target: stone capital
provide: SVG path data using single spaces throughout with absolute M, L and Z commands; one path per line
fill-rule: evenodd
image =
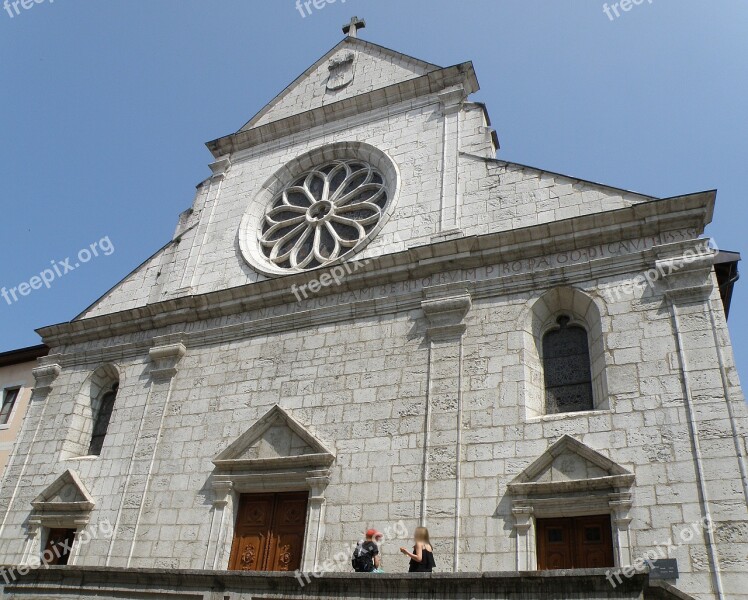
M 32 374 L 35 380 L 35 385 L 34 394 L 36 397 L 47 394 L 51 389 L 51 385 L 57 378 L 60 374 L 62 370 L 60 364 L 51 364 L 37 367 L 32 370 Z
M 214 499 L 213 503 L 215 507 L 224 507 L 228 503 L 229 497 L 233 489 L 233 485 L 231 481 L 218 481 L 213 484 L 214 495 Z
M 447 89 L 438 94 L 442 109 L 446 114 L 450 114 L 459 111 L 468 96 L 465 89 L 462 85 Z
M 421 307 L 428 322 L 428 335 L 433 340 L 442 340 L 461 337 L 465 333 L 466 325 L 462 322 L 472 305 L 471 297 L 466 289 L 454 294 L 442 297 L 430 297 L 426 292 L 426 298 L 421 303 Z
M 697 302 L 706 300 L 711 292 L 713 287 L 711 278 L 715 253 L 709 246 L 709 240 L 697 239 L 685 243 L 671 244 L 655 248 L 656 261 L 654 267 L 654 277 L 664 281 L 666 288 L 665 295 L 675 302 L 681 303 Z
M 174 376 L 177 372 L 176 367 L 180 360 L 186 353 L 186 347 L 181 343 L 167 345 L 154 347 L 149 351 L 149 355 L 152 365 L 150 373 L 153 379 L 168 379 Z
M 213 177 L 224 175 L 228 172 L 230 168 L 232 163 L 228 157 L 224 157 L 219 159 L 214 162 L 209 164 Z

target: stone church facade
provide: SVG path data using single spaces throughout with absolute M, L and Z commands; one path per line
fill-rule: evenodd
M 181 215 L 173 240 L 73 321 L 39 330 L 50 351 L 35 370 L 36 388 L 0 493 L 0 564 L 33 566 L 55 544 L 71 548 L 60 565 L 0 580 L 10 598 L 257 598 L 427 597 L 434 598 L 748 598 L 748 482 L 746 468 L 748 414 L 733 359 L 714 250 L 701 236 L 715 209 L 715 191 L 659 199 L 495 159 L 498 143 L 485 107 L 469 99 L 479 86 L 471 62 L 442 68 L 359 39 L 355 19 L 345 38 L 238 131 L 209 143 L 212 175 L 198 186 L 193 207 Z M 384 575 L 350 576 L 349 549 L 369 526 L 384 531 Z M 439 574 L 413 579 L 399 550 L 419 524 L 430 529 Z

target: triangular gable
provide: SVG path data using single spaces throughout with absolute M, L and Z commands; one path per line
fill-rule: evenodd
M 518 495 L 523 495 L 558 492 L 628 487 L 633 484 L 634 474 L 603 455 L 568 435 L 564 436 L 552 445 L 536 460 L 518 475 L 509 485 L 509 491 Z
M 239 130 L 244 131 L 296 114 L 302 113 L 337 101 L 418 77 L 442 68 L 359 38 L 347 37 L 324 55 L 296 79 Z M 339 66 L 345 70 L 350 67 L 353 76 L 349 83 L 345 77 L 342 86 L 328 85 L 332 71 Z M 349 58 L 349 54 L 353 54 L 352 65 L 345 65 Z
M 218 470 L 259 470 L 275 468 L 315 467 L 328 467 L 335 459 L 333 452 L 281 407 L 277 405 L 272 408 L 243 434 L 213 460 Z
M 95 502 L 75 471 L 68 469 L 32 501 L 32 506 L 39 512 L 52 512 L 89 511 L 94 508 Z

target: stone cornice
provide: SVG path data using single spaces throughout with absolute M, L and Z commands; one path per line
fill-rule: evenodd
M 216 139 L 206 144 L 208 148 L 217 159 L 254 146 L 275 140 L 322 125 L 390 105 L 411 100 L 425 95 L 438 93 L 453 86 L 463 85 L 467 94 L 477 91 L 479 87 L 472 63 L 468 62 L 433 71 L 422 76 L 348 98 L 308 111 Z
M 372 299 L 331 302 L 324 309 L 308 308 L 306 302 L 298 303 L 290 287 L 308 283 L 311 273 L 302 273 L 201 295 L 183 297 L 117 313 L 45 327 L 38 331 L 48 345 L 54 348 L 124 335 L 140 334 L 140 341 L 115 343 L 106 350 L 107 356 L 130 356 L 154 345 L 153 339 L 141 332 L 167 336 L 158 343 L 184 343 L 218 342 L 239 336 L 258 335 L 274 330 L 299 328 L 312 323 L 319 324 L 419 307 L 423 298 L 420 289 Z M 343 280 L 340 286 L 323 288 L 314 300 L 379 286 L 421 280 L 432 275 L 519 261 L 535 260 L 559 252 L 572 252 L 600 245 L 614 245 L 670 231 L 692 229 L 694 236 L 701 234 L 714 199 L 713 194 L 705 193 L 645 203 L 614 211 L 481 236 L 472 236 L 419 247 L 369 260 Z M 589 259 L 574 264 L 554 265 L 465 283 L 473 299 L 532 288 L 541 273 L 547 283 L 583 281 L 593 276 Z M 594 259 L 594 276 L 601 277 L 650 268 L 657 257 L 650 249 L 634 250 Z M 274 314 L 231 324 L 226 317 L 273 308 Z M 173 327 L 213 319 L 218 326 L 208 324 L 200 331 L 193 327 L 189 333 L 177 333 Z M 101 349 L 81 349 L 78 360 L 84 355 L 93 360 L 101 358 Z M 57 355 L 41 361 L 62 361 Z

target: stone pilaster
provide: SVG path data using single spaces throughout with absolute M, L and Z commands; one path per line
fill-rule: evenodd
M 621 566 L 629 565 L 633 563 L 633 559 L 631 551 L 631 543 L 629 527 L 632 520 L 629 514 L 632 504 L 632 495 L 629 491 L 610 494 L 609 504 L 611 511 L 611 515 L 615 564 Z
M 529 571 L 536 570 L 535 543 L 533 511 L 533 506 L 518 499 L 514 501 L 512 511 L 515 521 L 514 525 L 516 534 L 517 557 L 516 562 L 516 569 L 519 571 Z
M 149 353 L 151 364 L 150 374 L 151 384 L 139 431 L 137 431 L 116 525 L 106 565 L 129 567 L 137 540 L 138 529 L 150 483 L 150 477 L 157 454 L 164 419 L 170 398 L 173 379 L 177 372 L 177 365 L 186 352 L 185 345 L 179 343 L 153 347 Z
M 193 243 L 181 281 L 179 293 L 189 293 L 194 283 L 195 272 L 200 261 L 201 254 L 206 242 L 208 231 L 213 222 L 225 179 L 231 167 L 231 161 L 227 156 L 209 164 L 212 173 L 199 216 L 199 222 Z
M 325 509 L 325 499 L 324 492 L 330 481 L 330 477 L 321 472 L 306 479 L 310 492 L 307 510 L 307 530 L 305 538 L 305 546 L 302 561 L 302 570 L 309 572 L 318 570 L 320 544 L 324 537 Z
M 439 96 L 443 116 L 442 163 L 441 210 L 440 219 L 440 231 L 434 236 L 436 240 L 447 239 L 461 236 L 459 213 L 459 184 L 458 169 L 460 126 L 460 114 L 463 104 L 467 97 L 465 90 L 461 85 L 443 92 Z
M 654 249 L 658 257 L 655 268 L 665 285 L 664 293 L 669 306 L 676 347 L 673 365 L 680 371 L 684 406 L 692 444 L 701 515 L 704 520 L 714 522 L 712 498 L 719 504 L 726 500 L 742 500 L 743 506 L 738 510 L 731 510 L 731 520 L 747 522 L 743 489 L 731 497 L 724 485 L 724 473 L 738 473 L 738 463 L 742 461 L 742 450 L 731 444 L 734 430 L 726 405 L 727 399 L 720 378 L 720 357 L 712 331 L 710 299 L 714 290 L 712 270 L 713 254 L 705 249 L 704 242 L 700 240 L 700 248 L 687 244 L 674 244 Z M 717 549 L 717 541 L 712 530 L 707 527 L 704 531 L 704 539 L 713 585 L 718 599 L 725 598 L 719 555 L 723 553 Z M 723 438 L 725 443 L 716 444 L 704 438 L 702 432 L 708 432 L 708 438 Z
M 430 533 L 438 540 L 444 556 L 451 554 L 453 571 L 459 570 L 459 552 L 461 511 L 462 411 L 462 378 L 464 319 L 471 306 L 471 295 L 464 289 L 445 287 L 426 290 L 421 305 L 428 322 L 429 360 L 428 392 L 425 439 L 424 444 L 424 470 L 422 492 L 421 522 L 430 528 Z
M 230 519 L 231 511 L 229 506 L 233 500 L 233 484 L 229 481 L 219 481 L 214 483 L 213 488 L 214 493 L 213 508 L 211 514 L 211 526 L 203 569 L 217 569 L 224 568 L 219 564 L 221 551 L 225 544 L 225 539 L 226 531 L 232 529 L 225 526 L 226 518 Z

